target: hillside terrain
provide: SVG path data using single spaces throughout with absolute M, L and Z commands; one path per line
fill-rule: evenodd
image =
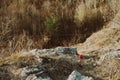
M 77 80 L 120 80 L 120 9 L 120 0 L 32 0 L 1 0 L 0 5 L 0 80 Z

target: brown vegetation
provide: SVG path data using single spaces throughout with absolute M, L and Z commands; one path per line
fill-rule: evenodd
M 119 35 L 120 33 L 119 21 L 120 21 L 119 17 L 120 13 L 119 8 L 120 0 L 8 0 L 0 0 L 0 66 L 5 64 L 14 64 L 20 66 L 19 63 L 22 64 L 34 64 L 29 61 L 36 59 L 33 56 L 21 57 L 19 52 L 24 49 L 31 50 L 29 49 L 37 48 L 41 49 L 46 48 L 52 48 L 58 46 L 70 46 L 77 43 L 84 43 L 77 46 L 78 50 L 78 53 L 90 53 L 95 52 L 94 51 L 102 48 L 119 49 L 119 45 L 120 39 Z M 108 77 L 110 75 L 109 79 L 113 79 L 114 80 L 119 79 L 119 71 L 117 71 L 119 68 L 119 60 L 110 60 L 112 61 L 108 61 L 109 66 L 108 64 L 107 66 L 107 62 L 102 66 L 96 68 L 97 70 L 92 72 L 94 72 L 98 73 L 98 77 L 103 77 L 107 78 L 103 75 L 98 72 L 96 72 L 100 70 Z M 0 72 L 5 72 L 7 73 L 5 69 L 4 71 L 3 71 L 0 67 Z M 85 66 L 85 69 L 92 69 L 90 68 L 89 68 Z M 108 72 L 104 72 L 106 68 Z M 112 72 L 114 68 L 115 72 L 112 73 Z M 65 66 L 63 65 L 59 65 L 63 67 Z M 1 77 L 0 75 L 0 79 L 2 79 Z M 99 31 L 96 33 L 94 32 Z M 92 36 L 89 38 L 87 37 Z M 4 59 L 2 58 L 7 57 Z
M 102 15 L 99 9 L 99 7 L 95 6 L 94 7 L 86 6 L 86 4 L 93 5 L 93 2 L 92 4 L 88 2 L 82 2 L 81 0 L 73 1 L 67 1 L 69 0 L 61 1 L 57 0 L 59 1 L 53 0 L 55 1 L 51 1 L 43 0 L 45 1 L 34 0 L 36 1 L 24 0 L 19 1 L 15 0 L 11 0 L 7 1 L 8 0 L 3 0 L 1 1 L 0 16 L 0 29 L 1 33 L 0 38 L 1 36 L 0 42 L 0 46 L 5 47 L 9 46 L 10 45 L 9 42 L 13 42 L 11 43 L 15 48 L 15 46 L 20 37 L 22 39 L 26 42 L 22 43 L 24 42 L 20 40 L 19 43 L 19 47 L 21 43 L 24 47 L 29 47 L 25 44 L 29 41 L 29 39 L 34 42 L 32 43 L 36 45 L 35 46 L 31 44 L 32 47 L 44 48 L 48 48 L 61 45 L 67 45 L 72 43 L 72 44 L 85 41 L 85 39 L 93 33 L 101 28 L 103 24 L 103 20 Z M 83 10 L 81 10 L 78 8 L 82 5 L 84 5 L 80 8 Z M 49 39 L 44 41 L 44 40 L 45 37 Z M 97 3 L 101 4 L 103 3 L 99 2 Z M 97 8 L 97 9 L 95 12 L 94 9 Z M 81 16 L 83 20 L 80 20 Z M 85 15 L 80 15 L 83 13 Z M 88 13 L 89 11 L 89 14 L 85 14 Z

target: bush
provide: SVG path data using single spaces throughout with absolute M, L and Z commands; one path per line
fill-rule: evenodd
M 45 27 L 45 31 L 46 29 L 47 34 L 51 36 L 55 34 L 58 34 L 60 26 L 59 27 L 60 23 L 58 16 L 57 16 L 53 13 L 50 14 L 50 15 L 45 18 L 45 23 L 44 21 Z

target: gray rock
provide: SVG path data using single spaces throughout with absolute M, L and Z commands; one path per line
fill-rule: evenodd
M 56 47 L 55 49 L 55 53 L 58 54 L 77 54 L 77 48 L 64 47 Z
M 39 77 L 36 79 L 34 80 L 52 80 L 50 77 L 42 78 L 43 77 Z
M 74 70 L 69 76 L 67 80 L 95 80 L 91 77 L 85 76 L 79 73 L 78 71 Z
M 38 77 L 34 75 L 30 75 L 25 79 L 28 80 L 36 80 L 37 78 Z
M 35 74 L 39 73 L 40 74 L 46 71 L 46 69 L 40 65 L 40 66 L 27 67 L 23 68 L 22 73 L 21 71 L 21 76 L 24 77 L 26 77 L 30 75 L 31 74 Z
M 27 52 L 21 52 L 22 54 L 22 56 L 31 55 L 35 55 L 36 56 L 42 54 L 75 54 L 73 55 L 77 54 L 77 48 L 65 47 L 57 47 L 54 49 L 41 49 L 43 50 L 35 49 L 31 50 Z
M 23 68 L 23 72 L 22 70 L 21 75 L 22 77 L 26 77 L 26 80 L 53 80 L 49 77 L 48 76 L 45 72 L 47 71 L 45 68 L 40 65 L 38 66 L 27 67 Z
M 26 80 L 53 80 L 49 77 L 45 77 L 43 78 L 40 76 L 38 77 L 34 75 L 31 75 L 27 77 Z
M 75 71 L 73 71 L 69 76 L 67 80 L 81 80 L 81 76 L 82 76 L 79 72 Z

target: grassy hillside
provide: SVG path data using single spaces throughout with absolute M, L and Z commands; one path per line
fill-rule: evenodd
M 98 0 L 100 1 L 94 0 L 82 0 L 75 0 L 77 1 L 67 0 L 63 1 L 59 0 L 55 0 L 51 1 L 47 0 L 42 1 L 36 0 L 33 1 L 29 0 L 19 0 L 21 1 L 13 0 L 8 0 L 10 1 L 5 0 L 1 0 L 0 7 L 0 50 L 1 54 L 10 54 L 16 51 L 18 51 L 22 49 L 26 49 L 41 48 L 39 49 L 45 48 L 49 48 L 59 46 L 69 46 L 77 43 L 81 43 L 85 41 L 90 35 L 99 30 L 103 28 L 103 26 L 107 25 L 114 17 L 118 12 L 119 8 L 119 0 Z
M 19 0 L 21 1 L 13 0 L 8 0 L 10 1 L 5 0 L 1 0 L 0 7 L 0 31 L 1 33 L 0 46 L 5 47 L 12 45 L 11 46 L 15 47 L 15 43 L 17 47 L 19 45 L 19 48 L 31 47 L 31 48 L 35 47 L 42 48 L 48 48 L 61 45 L 68 45 L 85 41 L 87 37 L 88 37 L 94 32 L 102 28 L 103 24 L 107 22 L 112 19 L 118 10 L 118 9 L 113 7 L 118 7 L 118 2 L 112 0 L 110 1 L 105 1 L 101 0 L 97 1 L 95 0 L 91 1 L 91 0 L 86 1 L 78 0 L 74 1 L 70 0 L 60 1 L 62 0 L 56 0 L 50 1 L 46 0 L 42 1 L 36 0 L 33 1 L 29 0 Z M 29 45 L 29 41 L 31 45 L 27 46 L 27 41 Z M 19 41 L 20 43 L 16 42 Z
M 120 49 L 120 12 L 120 0 L 0 0 L 0 80 L 3 78 L 3 80 L 6 79 L 6 80 L 12 78 L 15 80 L 19 78 L 21 79 L 22 78 L 18 75 L 22 69 L 19 67 L 23 66 L 21 67 L 28 65 L 35 65 L 39 63 L 36 59 L 38 59 L 34 56 L 21 56 L 21 51 L 34 49 L 53 48 L 57 46 L 69 46 L 76 45 L 73 47 L 77 47 L 78 51 L 79 54 L 83 54 L 84 58 L 83 60 L 79 62 L 77 56 L 66 55 L 58 56 L 59 55 L 45 57 L 47 56 L 41 56 L 41 57 L 46 59 L 50 59 L 49 63 L 46 63 L 43 65 L 47 67 L 52 65 L 56 62 L 64 62 L 62 63 L 56 67 L 56 70 L 53 70 L 52 74 L 57 71 L 61 73 L 61 74 L 56 76 L 58 77 L 66 78 L 65 75 L 59 76 L 63 73 L 61 72 L 65 67 L 67 76 L 74 68 L 77 69 L 84 74 L 86 74 L 92 76 L 97 80 L 119 80 L 119 75 L 120 71 L 119 70 L 120 66 L 119 63 L 119 59 L 115 59 L 109 60 L 104 63 L 101 65 L 97 65 L 97 60 L 101 57 L 102 53 L 103 55 L 112 51 L 115 51 Z M 67 63 L 71 66 L 70 67 L 66 67 Z M 55 78 L 56 75 L 51 75 Z M 82 65 L 84 67 L 81 67 L 81 63 Z M 4 76 L 9 76 L 5 78 Z M 75 63 L 73 62 L 78 61 Z

